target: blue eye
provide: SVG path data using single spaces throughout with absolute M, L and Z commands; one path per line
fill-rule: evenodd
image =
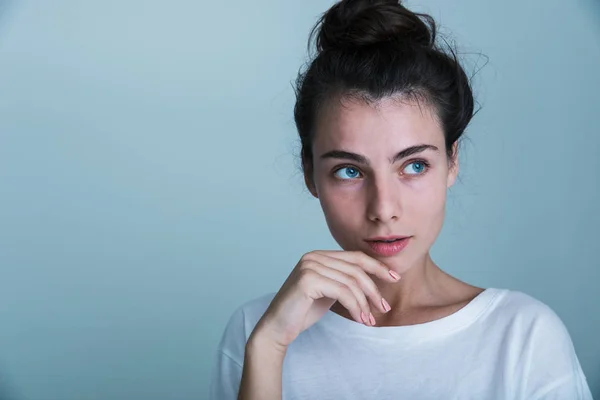
M 426 162 L 422 161 L 414 161 L 409 164 L 404 168 L 403 173 L 405 173 L 411 175 L 415 175 L 422 174 L 426 167 L 428 166 Z
M 340 177 L 341 176 L 337 175 L 340 171 L 344 171 L 348 172 L 348 175 L 349 179 L 353 179 L 356 178 L 359 172 L 358 171 L 356 168 L 349 166 L 345 167 L 343 167 L 335 171 L 336 177 L 337 176 L 344 180 L 348 179 L 346 178 Z

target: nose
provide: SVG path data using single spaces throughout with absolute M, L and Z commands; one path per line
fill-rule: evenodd
M 367 211 L 369 220 L 373 222 L 383 222 L 396 221 L 401 217 L 402 211 L 399 190 L 399 185 L 397 179 L 391 178 L 382 178 L 378 180 L 372 180 L 367 192 L 368 200 L 368 209 Z

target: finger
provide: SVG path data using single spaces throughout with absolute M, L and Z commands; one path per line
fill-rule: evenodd
M 307 294 L 314 300 L 325 297 L 336 300 L 348 310 L 354 320 L 360 323 L 364 323 L 361 317 L 361 308 L 358 300 L 347 286 L 340 282 L 322 275 L 313 270 L 307 269 L 302 272 L 303 276 L 298 283 L 304 286 Z
M 361 266 L 366 272 L 376 276 L 381 279 L 393 282 L 397 282 L 401 279 L 398 273 L 394 271 L 382 262 L 372 257 L 361 251 L 351 251 L 333 250 L 329 251 L 323 250 L 317 250 L 312 252 L 313 253 L 326 255 L 330 257 L 338 258 Z
M 371 313 L 371 309 L 366 295 L 355 278 L 338 270 L 329 267 L 318 262 L 309 262 L 305 268 L 311 269 L 324 276 L 344 284 L 350 289 L 358 301 L 360 307 L 366 318 L 363 322 L 368 321 L 368 317 Z
M 383 306 L 382 296 L 377 286 L 369 275 L 364 270 L 361 266 L 345 260 L 318 253 L 320 254 L 311 254 L 311 260 L 314 260 L 321 264 L 345 274 L 348 278 L 343 281 L 347 282 L 349 278 L 354 280 L 358 285 L 362 291 L 369 299 L 371 304 L 378 310 L 384 313 L 390 311 Z

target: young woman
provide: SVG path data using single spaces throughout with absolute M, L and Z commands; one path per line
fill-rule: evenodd
M 436 24 L 429 15 L 415 14 L 395 0 L 342 0 L 327 11 L 315 27 L 317 55 L 297 81 L 295 119 L 300 137 L 305 181 L 311 194 L 320 201 L 331 234 L 344 251 L 315 250 L 303 255 L 279 291 L 245 303 L 232 314 L 221 341 L 211 387 L 211 398 L 220 400 L 237 399 L 480 399 L 572 400 L 592 398 L 566 327 L 548 306 L 525 294 L 511 290 L 475 287 L 446 274 L 432 259 L 429 252 L 443 225 L 447 189 L 454 183 L 459 170 L 457 144 L 473 115 L 473 95 L 466 75 L 453 52 L 444 51 L 436 42 Z

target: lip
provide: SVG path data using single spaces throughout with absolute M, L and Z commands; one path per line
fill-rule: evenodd
M 406 236 L 389 236 L 385 237 L 375 237 L 367 239 L 364 239 L 368 242 L 372 241 L 391 240 L 404 239 L 408 237 Z
M 378 255 L 387 257 L 392 256 L 402 251 L 409 243 L 411 237 L 389 237 L 385 239 L 378 239 L 378 238 L 366 240 L 367 244 L 368 244 L 372 251 Z M 400 239 L 396 241 L 391 243 L 379 242 L 373 240 L 392 240 L 394 239 Z

